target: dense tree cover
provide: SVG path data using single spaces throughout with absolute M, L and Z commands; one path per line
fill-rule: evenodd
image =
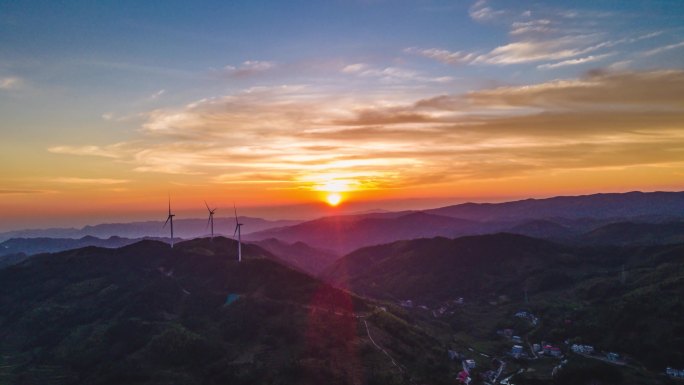
M 395 367 L 388 358 L 371 343 L 359 314 L 368 314 L 368 324 L 389 346 L 396 337 L 382 329 L 386 327 L 372 315 L 374 305 L 279 263 L 275 257 L 255 246 L 246 246 L 243 253 L 248 257 L 241 263 L 235 262 L 233 241 L 217 239 L 183 242 L 173 249 L 161 242 L 145 241 L 119 249 L 87 248 L 31 258 L 21 264 L 0 270 L 0 383 L 7 384 L 318 384 L 403 384 L 408 382 L 416 361 L 427 356 L 436 363 L 445 355 L 443 349 L 431 352 L 414 351 L 402 345 L 391 353 L 406 359 L 405 373 Z M 435 345 L 428 335 L 418 334 L 412 337 L 423 346 Z M 430 373 L 440 384 L 448 379 L 448 373 Z M 238 294 L 238 300 L 226 305 L 228 294 Z

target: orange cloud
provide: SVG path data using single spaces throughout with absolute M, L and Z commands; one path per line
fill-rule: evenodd
M 679 168 L 684 162 L 684 131 L 681 126 L 684 116 L 684 71 L 621 72 L 617 73 L 597 71 L 578 79 L 559 80 L 533 85 L 501 87 L 454 95 L 443 95 L 407 103 L 403 94 L 395 99 L 365 100 L 304 86 L 290 86 L 251 89 L 228 96 L 201 100 L 181 107 L 151 111 L 135 141 L 107 146 L 53 146 L 50 151 L 63 154 L 96 155 L 112 158 L 138 172 L 184 174 L 204 183 L 260 188 L 307 190 L 320 190 L 332 185 L 351 190 L 414 188 L 417 184 L 424 186 L 445 186 L 470 181 L 506 178 L 525 178 L 555 170 L 598 170 L 609 167 L 657 166 Z

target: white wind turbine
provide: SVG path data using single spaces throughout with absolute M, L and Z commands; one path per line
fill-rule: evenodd
M 243 224 L 238 222 L 237 210 L 234 204 L 236 226 L 233 237 L 234 238 L 236 233 L 238 236 L 238 262 L 241 262 L 241 227 Z
M 173 225 L 173 217 L 176 215 L 171 213 L 170 195 L 169 197 L 168 216 L 166 221 L 163 226 L 164 229 L 166 225 L 166 224 L 170 222 L 171 246 L 172 249 L 174 245 Z
M 205 206 L 206 206 L 209 213 L 208 222 L 207 221 L 207 226 L 211 225 L 211 238 L 209 239 L 213 240 L 214 234 L 214 214 L 217 209 L 217 208 L 212 209 L 211 210 L 206 201 L 205 202 Z

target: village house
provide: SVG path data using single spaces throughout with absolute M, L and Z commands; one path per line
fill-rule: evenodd
M 400 302 L 400 306 L 410 308 L 412 308 L 414 305 L 412 300 L 405 300 Z
M 594 352 L 594 347 L 589 345 L 586 345 L 574 344 L 571 346 L 571 350 L 576 353 L 583 354 L 593 354 Z
M 544 354 L 550 356 L 554 357 L 558 357 L 562 356 L 562 352 L 561 352 L 560 348 L 549 345 L 544 345 L 542 349 Z
M 532 314 L 532 313 L 522 310 L 520 310 L 513 315 L 516 316 L 514 317 L 527 319 L 533 326 L 537 326 L 539 322 L 539 318 Z
M 513 357 L 518 358 L 523 354 L 523 346 L 519 345 L 515 345 L 512 347 L 511 354 Z
M 458 382 L 464 384 L 469 384 L 471 381 L 471 379 L 466 371 L 460 371 L 457 377 Z
M 684 369 L 680 370 L 675 369 L 670 367 L 667 367 L 665 372 L 668 376 L 673 377 L 684 378 Z
M 470 369 L 474 369 L 476 367 L 476 363 L 475 361 L 471 359 L 468 359 L 464 361 L 466 368 L 470 370 Z

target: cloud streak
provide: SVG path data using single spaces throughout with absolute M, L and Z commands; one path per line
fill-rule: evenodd
M 551 69 L 570 66 L 579 65 L 600 61 L 604 59 L 613 55 L 613 53 L 607 53 L 609 54 L 595 55 L 590 55 L 585 57 L 565 60 L 560 62 L 538 65 L 537 68 L 542 69 Z
M 0 78 L 0 89 L 5 90 L 12 90 L 17 89 L 21 87 L 23 83 L 23 81 L 21 78 L 13 76 L 8 76 L 10 77 L 6 77 Z
M 354 75 L 363 78 L 378 78 L 381 82 L 392 83 L 417 82 L 425 82 L 446 83 L 451 82 L 455 79 L 449 76 L 435 77 L 427 76 L 418 71 L 395 67 L 376 68 L 364 63 L 357 63 L 344 66 L 341 71 L 344 74 Z
M 411 47 L 404 50 L 405 53 L 426 57 L 450 65 L 488 65 L 505 66 L 544 62 L 556 62 L 537 65 L 541 69 L 550 69 L 564 67 L 597 61 L 605 57 L 617 53 L 605 51 L 621 45 L 626 45 L 660 36 L 664 31 L 655 31 L 636 36 L 629 36 L 617 38 L 607 38 L 610 34 L 602 27 L 606 25 L 605 18 L 616 16 L 606 12 L 591 12 L 571 10 L 554 10 L 542 9 L 534 12 L 530 11 L 519 12 L 493 8 L 487 0 L 476 0 L 470 8 L 469 15 L 474 21 L 508 26 L 510 41 L 491 48 L 484 48 L 479 50 L 465 49 L 452 50 L 434 47 L 430 48 Z M 682 42 L 644 52 L 641 56 L 649 56 L 681 47 Z
M 121 157 L 124 149 L 128 144 L 126 143 L 118 143 L 106 146 L 88 145 L 80 146 L 60 145 L 49 147 L 47 150 L 52 153 L 59 154 L 89 156 L 111 158 L 117 158 Z
M 684 47 L 684 41 L 677 43 L 663 46 L 655 48 L 656 49 L 649 50 L 642 53 L 642 56 L 652 56 L 657 55 L 664 52 Z
M 129 183 L 131 180 L 124 179 L 102 178 L 93 178 L 71 177 L 60 177 L 50 179 L 51 182 L 63 184 L 91 185 L 115 185 Z
M 276 68 L 276 63 L 271 61 L 247 60 L 238 66 L 226 65 L 220 72 L 225 75 L 232 78 L 245 78 L 253 76 L 267 72 Z

